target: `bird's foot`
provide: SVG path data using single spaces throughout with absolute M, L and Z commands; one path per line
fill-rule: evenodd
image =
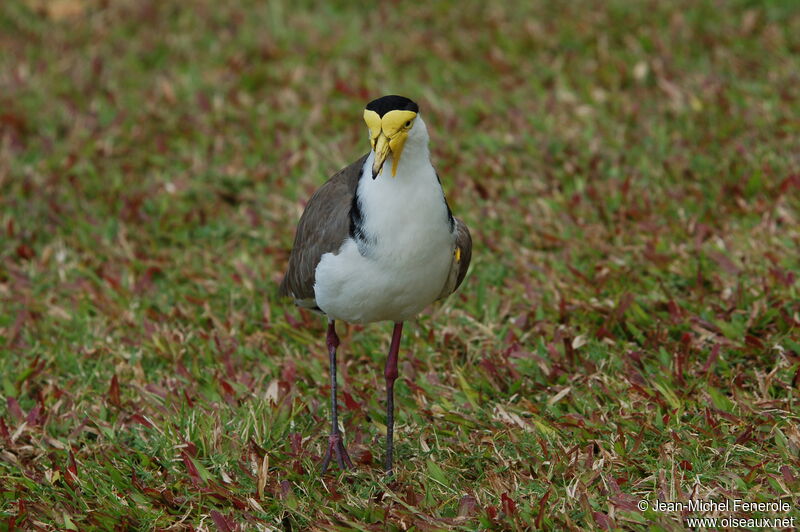
M 331 434 L 329 437 L 329 443 L 328 448 L 322 462 L 321 470 L 323 474 L 327 471 L 328 466 L 332 457 L 335 456 L 338 465 L 340 469 L 345 470 L 354 466 L 342 441 L 341 434 Z

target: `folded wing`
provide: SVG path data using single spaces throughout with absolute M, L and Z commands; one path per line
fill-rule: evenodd
M 442 291 L 439 296 L 439 299 L 445 298 L 454 292 L 460 285 L 463 281 L 468 270 L 471 259 L 472 241 L 470 233 L 465 223 L 458 218 L 454 218 L 454 229 L 456 234 L 454 254 L 450 272 Z
M 321 258 L 325 253 L 336 252 L 349 235 L 350 219 L 350 208 L 367 154 L 333 176 L 312 195 L 300 219 L 289 260 L 287 272 L 279 288 L 280 295 L 294 298 L 296 304 L 313 308 L 316 304 L 314 297 L 315 270 Z

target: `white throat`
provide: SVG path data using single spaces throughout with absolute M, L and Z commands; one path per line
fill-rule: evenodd
M 375 157 L 374 151 L 367 158 L 357 192 L 363 216 L 363 227 L 367 237 L 372 241 L 367 244 L 375 246 L 374 252 L 381 254 L 387 253 L 392 254 L 417 245 L 420 238 L 427 239 L 429 233 L 449 233 L 449 223 L 443 191 L 435 170 L 431 164 L 426 135 L 410 135 L 399 161 L 396 175 L 392 176 L 392 158 L 388 157 L 380 173 L 372 180 L 370 171 Z

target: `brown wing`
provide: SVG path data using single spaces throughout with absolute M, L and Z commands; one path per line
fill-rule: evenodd
M 457 290 L 465 277 L 471 260 L 472 242 L 471 236 L 468 228 L 464 222 L 459 219 L 455 218 L 456 230 L 456 248 L 460 250 L 460 259 L 458 262 L 458 271 L 456 283 L 453 291 Z
M 280 296 L 292 296 L 299 305 L 302 300 L 313 300 L 314 294 L 315 270 L 321 258 L 325 253 L 337 251 L 349 234 L 350 216 L 350 208 L 367 154 L 333 176 L 312 195 L 299 221 L 289 261 L 288 269 L 279 289 Z
M 439 296 L 439 299 L 446 297 L 453 293 L 460 285 L 465 277 L 471 260 L 472 242 L 471 236 L 467 227 L 460 219 L 454 218 L 456 236 L 454 253 L 450 273 L 443 289 Z

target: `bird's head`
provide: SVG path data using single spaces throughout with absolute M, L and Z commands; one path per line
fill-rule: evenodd
M 367 104 L 364 113 L 364 119 L 368 127 L 371 146 L 375 154 L 372 171 L 373 180 L 379 175 L 388 156 L 392 156 L 392 176 L 396 175 L 398 164 L 404 148 L 408 140 L 418 138 L 427 141 L 427 132 L 423 121 L 419 116 L 419 107 L 415 102 L 403 96 L 387 95 L 374 100 Z

